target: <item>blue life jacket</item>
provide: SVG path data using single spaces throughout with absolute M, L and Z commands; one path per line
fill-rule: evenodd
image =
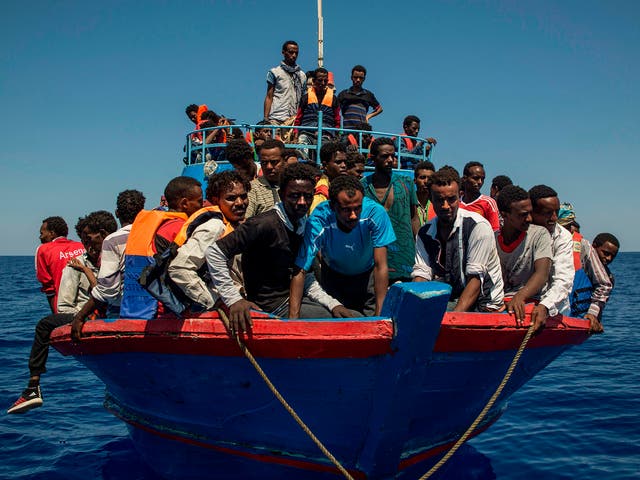
M 125 267 L 123 287 L 123 294 L 120 312 L 121 318 L 140 319 L 149 320 L 155 318 L 158 308 L 158 302 L 139 284 L 138 279 L 143 269 L 154 262 L 154 239 L 159 228 L 165 221 L 178 218 L 187 220 L 186 214 L 177 212 L 167 212 L 155 210 L 142 210 L 135 219 L 125 248 Z

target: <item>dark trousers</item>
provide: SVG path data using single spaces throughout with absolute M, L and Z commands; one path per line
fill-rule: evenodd
M 333 270 L 323 261 L 321 265 L 320 282 L 323 289 L 347 308 L 362 313 L 367 316 L 372 316 L 375 312 L 376 300 L 375 295 L 373 269 L 367 271 L 356 275 L 345 275 Z
M 52 314 L 41 319 L 36 326 L 35 331 L 34 339 L 29 360 L 29 368 L 31 376 L 40 375 L 46 372 L 46 363 L 48 356 L 48 352 L 51 332 L 58 327 L 72 322 L 74 314 Z

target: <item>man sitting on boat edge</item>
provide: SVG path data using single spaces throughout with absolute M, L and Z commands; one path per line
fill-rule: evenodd
M 75 314 L 72 325 L 72 335 L 79 337 L 84 323 L 88 315 L 96 309 L 106 312 L 107 318 L 115 318 L 119 316 L 122 297 L 124 276 L 124 254 L 132 223 L 139 212 L 144 208 L 145 198 L 143 194 L 136 190 L 126 190 L 117 195 L 115 215 L 120 222 L 121 228 L 106 237 L 103 242 L 101 255 L 100 268 L 97 279 L 97 284 L 91 291 L 90 298 L 79 311 Z
M 539 300 L 541 291 L 548 280 L 552 260 L 551 237 L 545 228 L 532 224 L 532 207 L 528 192 L 518 186 L 510 185 L 503 189 L 498 197 L 498 207 L 503 218 L 503 224 L 497 235 L 497 247 L 503 276 L 505 297 L 510 299 L 507 304 L 508 312 L 514 315 L 517 323 L 521 324 L 525 315 L 525 303 Z M 546 307 L 535 306 L 531 314 L 531 321 L 536 324 L 536 331 L 544 327 L 546 320 Z
M 176 237 L 177 242 L 182 243 L 168 268 L 169 277 L 191 302 L 207 310 L 212 310 L 218 298 L 217 292 L 212 289 L 207 275 L 202 271 L 206 269 L 205 249 L 211 244 L 225 235 L 231 232 L 244 220 L 248 204 L 248 193 L 251 187 L 247 179 L 237 171 L 230 170 L 220 173 L 216 173 L 209 178 L 206 190 L 206 199 L 213 205 L 201 209 L 192 214 Z M 188 226 L 197 223 L 201 215 L 205 215 L 203 222 L 198 224 L 192 231 Z M 182 234 L 187 237 L 183 244 L 179 238 Z
M 388 284 L 387 246 L 394 242 L 396 238 L 388 215 L 381 205 L 364 196 L 364 187 L 354 176 L 340 175 L 332 181 L 329 190 L 329 200 L 318 205 L 310 217 L 305 230 L 303 243 L 295 263 L 296 267 L 291 284 L 290 317 L 298 318 L 302 287 L 319 253 L 321 258 L 320 285 L 348 309 L 364 315 L 380 315 Z M 353 316 L 353 312 L 343 311 L 339 316 Z
M 488 221 L 478 214 L 460 208 L 460 178 L 458 173 L 453 167 L 445 166 L 440 169 L 429 178 L 428 185 L 436 217 L 424 224 L 418 232 L 416 243 L 415 265 L 412 273 L 414 281 L 425 281 L 438 280 L 449 284 L 453 288 L 447 309 L 459 312 L 477 310 L 487 312 L 503 311 L 504 307 L 503 281 L 493 231 Z
M 31 409 L 40 407 L 43 403 L 40 387 L 40 376 L 46 372 L 46 364 L 51 333 L 57 327 L 71 323 L 74 319 L 74 315 L 90 297 L 90 291 L 96 284 L 96 276 L 98 271 L 103 240 L 117 229 L 117 224 L 114 217 L 107 211 L 96 211 L 80 219 L 76 225 L 76 230 L 83 243 L 86 252 L 68 262 L 62 273 L 58 298 L 57 313 L 42 318 L 36 326 L 29 361 L 30 380 L 27 387 L 16 401 L 8 410 L 7 414 L 23 413 Z
M 287 314 L 289 307 L 289 289 L 292 267 L 300 246 L 309 208 L 312 201 L 317 169 L 308 164 L 299 163 L 286 166 L 280 178 L 279 196 L 282 200 L 271 209 L 247 220 L 233 232 L 208 247 L 205 253 L 212 281 L 222 300 L 229 308 L 230 327 L 232 331 L 249 331 L 252 325 L 251 309 L 260 310 L 283 316 Z M 302 315 L 306 318 L 321 318 L 339 314 L 343 306 L 320 288 L 314 277 L 306 283 Z M 229 271 L 228 262 L 238 254 L 242 254 L 241 262 L 246 294 L 246 299 L 241 296 L 233 282 Z
M 569 299 L 574 279 L 575 271 L 573 265 L 572 244 L 572 238 L 568 231 L 557 223 L 557 216 L 560 206 L 558 196 L 555 190 L 545 185 L 536 185 L 528 191 L 532 206 L 532 223 L 547 229 L 552 239 L 552 263 L 549 278 L 541 293 L 540 302 L 537 308 L 546 310 L 547 317 L 559 314 L 570 315 L 570 304 Z

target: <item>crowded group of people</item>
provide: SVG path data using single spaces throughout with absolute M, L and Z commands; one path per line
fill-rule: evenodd
M 312 150 L 308 146 L 317 144 L 320 127 L 322 141 L 333 141 L 338 139 L 350 145 L 369 148 L 372 137 L 360 138 L 354 131 L 371 131 L 370 120 L 383 112 L 383 108 L 373 92 L 362 87 L 366 79 L 367 69 L 359 64 L 350 69 L 352 86 L 337 93 L 332 73 L 322 67 L 305 73 L 296 62 L 299 54 L 299 45 L 294 41 L 288 40 L 282 46 L 283 59 L 279 65 L 270 69 L 267 74 L 267 87 L 264 103 L 264 118 L 257 123 L 257 127 L 244 136 L 240 130 L 227 128 L 231 123 L 229 119 L 208 109 L 207 105 L 190 104 L 185 111 L 197 130 L 190 136 L 190 150 L 193 158 L 186 158 L 187 163 L 208 160 L 225 160 L 225 151 L 220 146 L 232 138 L 244 138 L 258 151 L 262 143 L 268 138 L 277 138 L 290 145 L 300 145 L 295 151 L 298 157 L 305 160 L 314 159 Z M 403 121 L 400 137 L 400 159 L 402 168 L 407 168 L 428 156 L 430 149 L 437 143 L 435 138 L 418 139 L 421 121 L 416 115 L 408 115 Z M 203 158 L 199 145 L 207 152 Z
M 399 167 L 396 139 L 381 137 L 370 140 L 366 159 L 361 148 L 338 138 L 326 139 L 319 150 L 319 163 L 306 161 L 285 147 L 284 142 L 265 133 L 258 149 L 244 138 L 225 139 L 225 156 L 232 168 L 207 175 L 206 189 L 194 178 L 182 176 L 170 180 L 164 190 L 163 205 L 151 210 L 144 210 L 145 196 L 137 190 L 125 190 L 117 196 L 115 214 L 99 210 L 79 219 L 74 228 L 81 242 L 68 241 L 68 224 L 60 217 L 45 218 L 40 229 L 41 244 L 36 254 L 36 271 L 52 313 L 38 322 L 29 361 L 30 378 L 26 389 L 7 413 L 20 413 L 43 404 L 39 378 L 46 370 L 49 337 L 54 328 L 70 323 L 74 339 L 81 340 L 84 323 L 91 318 L 130 318 L 151 320 L 160 315 L 196 316 L 201 312 L 221 309 L 227 312 L 232 335 L 251 330 L 253 309 L 288 318 L 354 317 L 380 315 L 388 287 L 395 282 L 441 281 L 451 286 L 448 311 L 504 312 L 512 315 L 520 326 L 528 313 L 536 331 L 543 328 L 548 317 L 560 314 L 585 317 L 593 333 L 602 332 L 602 313 L 615 282 L 609 268 L 621 245 L 613 234 L 601 233 L 591 243 L 582 237 L 573 206 L 561 203 L 557 192 L 548 185 L 537 185 L 525 190 L 503 175 L 494 176 L 489 195 L 482 194 L 486 172 L 482 162 L 468 162 L 460 173 L 449 165 L 437 169 L 431 161 L 407 162 Z M 305 76 L 295 64 L 299 47 L 292 41 L 283 46 L 284 62 L 269 73 L 265 110 L 265 120 L 302 122 L 305 114 L 284 106 L 281 99 L 299 94 L 301 105 L 343 105 L 337 100 L 357 98 L 367 70 L 353 69 L 354 88 L 327 103 L 304 92 Z M 354 126 L 383 111 L 372 93 L 367 101 L 374 111 L 361 107 L 339 107 Z M 434 145 L 435 140 L 426 138 L 421 145 L 403 143 L 409 151 Z M 327 84 L 321 72 L 315 71 L 314 86 Z M 365 175 L 365 163 L 371 164 L 371 174 Z M 280 82 L 292 83 L 288 91 Z

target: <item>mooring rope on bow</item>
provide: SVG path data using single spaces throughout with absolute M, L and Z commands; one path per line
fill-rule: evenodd
M 444 457 L 418 480 L 424 480 L 432 476 L 436 471 L 440 469 L 468 438 L 478 425 L 483 419 L 491 408 L 501 393 L 504 387 L 509 380 L 522 354 L 534 331 L 535 323 L 532 322 L 521 344 L 505 374 L 501 382 L 494 393 L 480 413 L 460 438 L 451 448 Z
M 347 470 L 339 462 L 313 433 L 279 392 L 262 369 L 256 360 L 238 334 L 239 333 L 231 331 L 229 320 L 224 310 L 218 309 L 218 313 L 225 326 L 235 340 L 241 350 L 274 395 L 302 429 L 307 434 L 320 450 L 334 465 L 342 474 L 346 478 L 350 480 L 354 480 Z

